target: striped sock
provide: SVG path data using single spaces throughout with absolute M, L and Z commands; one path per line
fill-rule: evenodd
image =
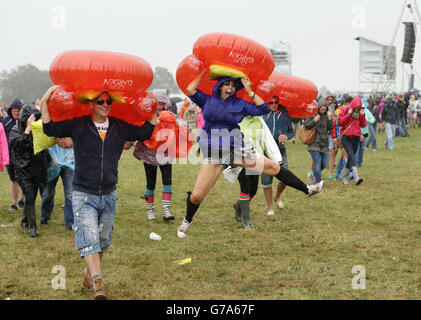
M 152 218 L 154 215 L 154 195 L 146 195 L 145 193 L 145 204 L 148 217 Z
M 250 194 L 242 193 L 240 193 L 240 195 L 239 200 L 242 201 L 247 201 L 251 199 Z
M 168 216 L 171 215 L 170 212 L 170 208 L 172 193 L 168 193 L 164 192 L 162 195 L 162 204 L 163 214 L 164 216 Z

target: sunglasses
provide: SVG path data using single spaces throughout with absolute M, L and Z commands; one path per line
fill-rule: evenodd
M 279 101 L 273 102 L 272 101 L 268 103 L 270 104 L 268 105 L 274 105 L 279 104 Z
M 105 101 L 109 107 L 110 106 L 112 105 L 112 100 L 110 99 L 106 100 L 102 99 L 98 99 L 96 103 L 99 105 L 104 105 Z

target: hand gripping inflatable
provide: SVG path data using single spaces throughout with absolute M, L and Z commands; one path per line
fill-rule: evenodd
M 164 153 L 174 158 L 183 158 L 187 157 L 189 152 L 193 145 L 193 142 L 191 138 L 191 134 L 187 127 L 178 122 L 174 114 L 169 111 L 162 111 L 158 117 L 159 123 L 155 128 L 151 138 L 143 143 L 152 150 Z
M 147 62 L 140 58 L 125 54 L 97 51 L 68 51 L 56 56 L 50 67 L 50 76 L 55 85 L 59 85 L 58 89 L 54 92 L 48 104 L 51 118 L 55 121 L 60 121 L 91 114 L 91 110 L 87 103 L 106 90 L 114 101 L 111 109 L 110 115 L 121 119 L 133 124 L 142 124 L 153 116 L 157 106 L 156 97 L 144 91 L 151 85 L 153 78 L 153 71 Z
M 179 65 L 177 70 L 176 77 L 177 82 L 181 90 L 188 95 L 186 87 L 206 69 L 207 73 L 197 88 L 206 94 L 212 95 L 214 85 L 219 77 L 224 77 L 243 78 L 248 77 L 252 83 L 252 89 L 258 94 L 257 88 L 261 85 L 261 81 L 267 80 L 272 73 L 274 68 L 274 60 L 272 54 L 265 47 L 254 41 L 237 35 L 222 33 L 213 33 L 204 35 L 197 40 L 193 47 L 193 54 L 184 59 Z

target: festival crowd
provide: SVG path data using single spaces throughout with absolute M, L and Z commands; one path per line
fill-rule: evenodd
M 250 81 L 226 78 L 219 80 L 211 97 L 198 90 L 199 78 L 188 86 L 189 96 L 182 107 L 176 108 L 165 93 L 157 92 L 158 106 L 157 114 L 163 111 L 170 111 L 197 136 L 203 160 L 193 191 L 188 193 L 186 201 L 186 215 L 177 231 L 178 238 L 185 238 L 200 205 L 221 174 L 232 183 L 238 181 L 240 187 L 239 198 L 231 204 L 235 220 L 242 223 L 245 229 L 255 228 L 250 218 L 250 203 L 257 194 L 259 178 L 267 204 L 267 216 L 275 215 L 274 205 L 281 210 L 286 206 L 280 198 L 285 188 L 290 187 L 312 198 L 323 189 L 322 171 L 327 168 L 329 180 L 340 179 L 345 186 L 353 182 L 359 186 L 365 181 L 359 175 L 358 168 L 363 167 L 365 150 L 377 151 L 379 132 L 386 132 L 385 148 L 393 151 L 396 137 L 409 137 L 408 128 L 421 128 L 421 101 L 418 91 L 400 95 L 390 94 L 381 96 L 363 97 L 344 95 L 336 96 L 328 92 L 318 99 L 318 109 L 315 116 L 307 119 L 291 119 L 287 110 L 275 95 L 270 101 L 264 101 L 250 89 Z M 86 263 L 83 287 L 94 292 L 94 299 L 107 298 L 100 262 L 110 244 L 117 202 L 116 186 L 118 161 L 123 150 L 133 149 L 133 157 L 143 162 L 146 177 L 145 192 L 145 219 L 156 220 L 155 191 L 158 167 L 162 177 L 162 217 L 166 222 L 176 219 L 171 210 L 173 160 L 159 155 L 143 143 L 150 138 L 157 122 L 156 117 L 139 128 L 107 115 L 114 100 L 106 91 L 90 100 L 93 115 L 55 123 L 50 119 L 46 105 L 54 87 L 35 103 L 25 104 L 17 98 L 8 105 L 2 104 L 0 111 L 0 169 L 6 166 L 10 181 L 11 203 L 9 211 L 23 210 L 21 225 L 33 237 L 39 236 L 35 204 L 38 192 L 41 196 L 40 225 L 48 225 L 53 210 L 56 185 L 61 176 L 65 196 L 63 208 L 65 227 L 75 232 L 75 243 Z M 294 144 L 300 131 L 312 131 L 312 139 L 308 143 L 309 160 L 308 185 L 289 170 L 286 143 L 290 139 Z M 42 119 L 45 134 L 56 139 L 55 146 L 34 154 L 34 140 L 31 132 L 33 122 Z M 231 130 L 229 139 L 214 139 L 211 130 L 225 128 Z M 237 98 L 235 94 L 244 88 L 254 103 Z M 219 114 L 227 104 L 235 111 Z M 274 177 L 277 181 L 275 196 L 272 189 Z

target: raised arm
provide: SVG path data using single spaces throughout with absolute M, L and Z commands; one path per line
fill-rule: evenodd
M 187 86 L 186 90 L 189 96 L 193 96 L 197 91 L 197 89 L 201 81 L 205 75 L 207 71 L 205 70 L 195 79 Z
M 261 105 L 265 104 L 265 101 L 259 96 L 252 91 L 251 87 L 251 83 L 249 79 L 241 79 L 242 82 L 247 93 L 257 106 L 261 106 Z
M 57 86 L 52 86 L 54 87 L 49 88 L 42 98 L 40 102 L 41 114 L 42 112 L 41 118 L 43 123 L 47 123 L 51 122 L 51 117 L 50 117 L 47 104 L 48 104 L 48 100 L 49 100 L 53 92 L 56 90 Z

